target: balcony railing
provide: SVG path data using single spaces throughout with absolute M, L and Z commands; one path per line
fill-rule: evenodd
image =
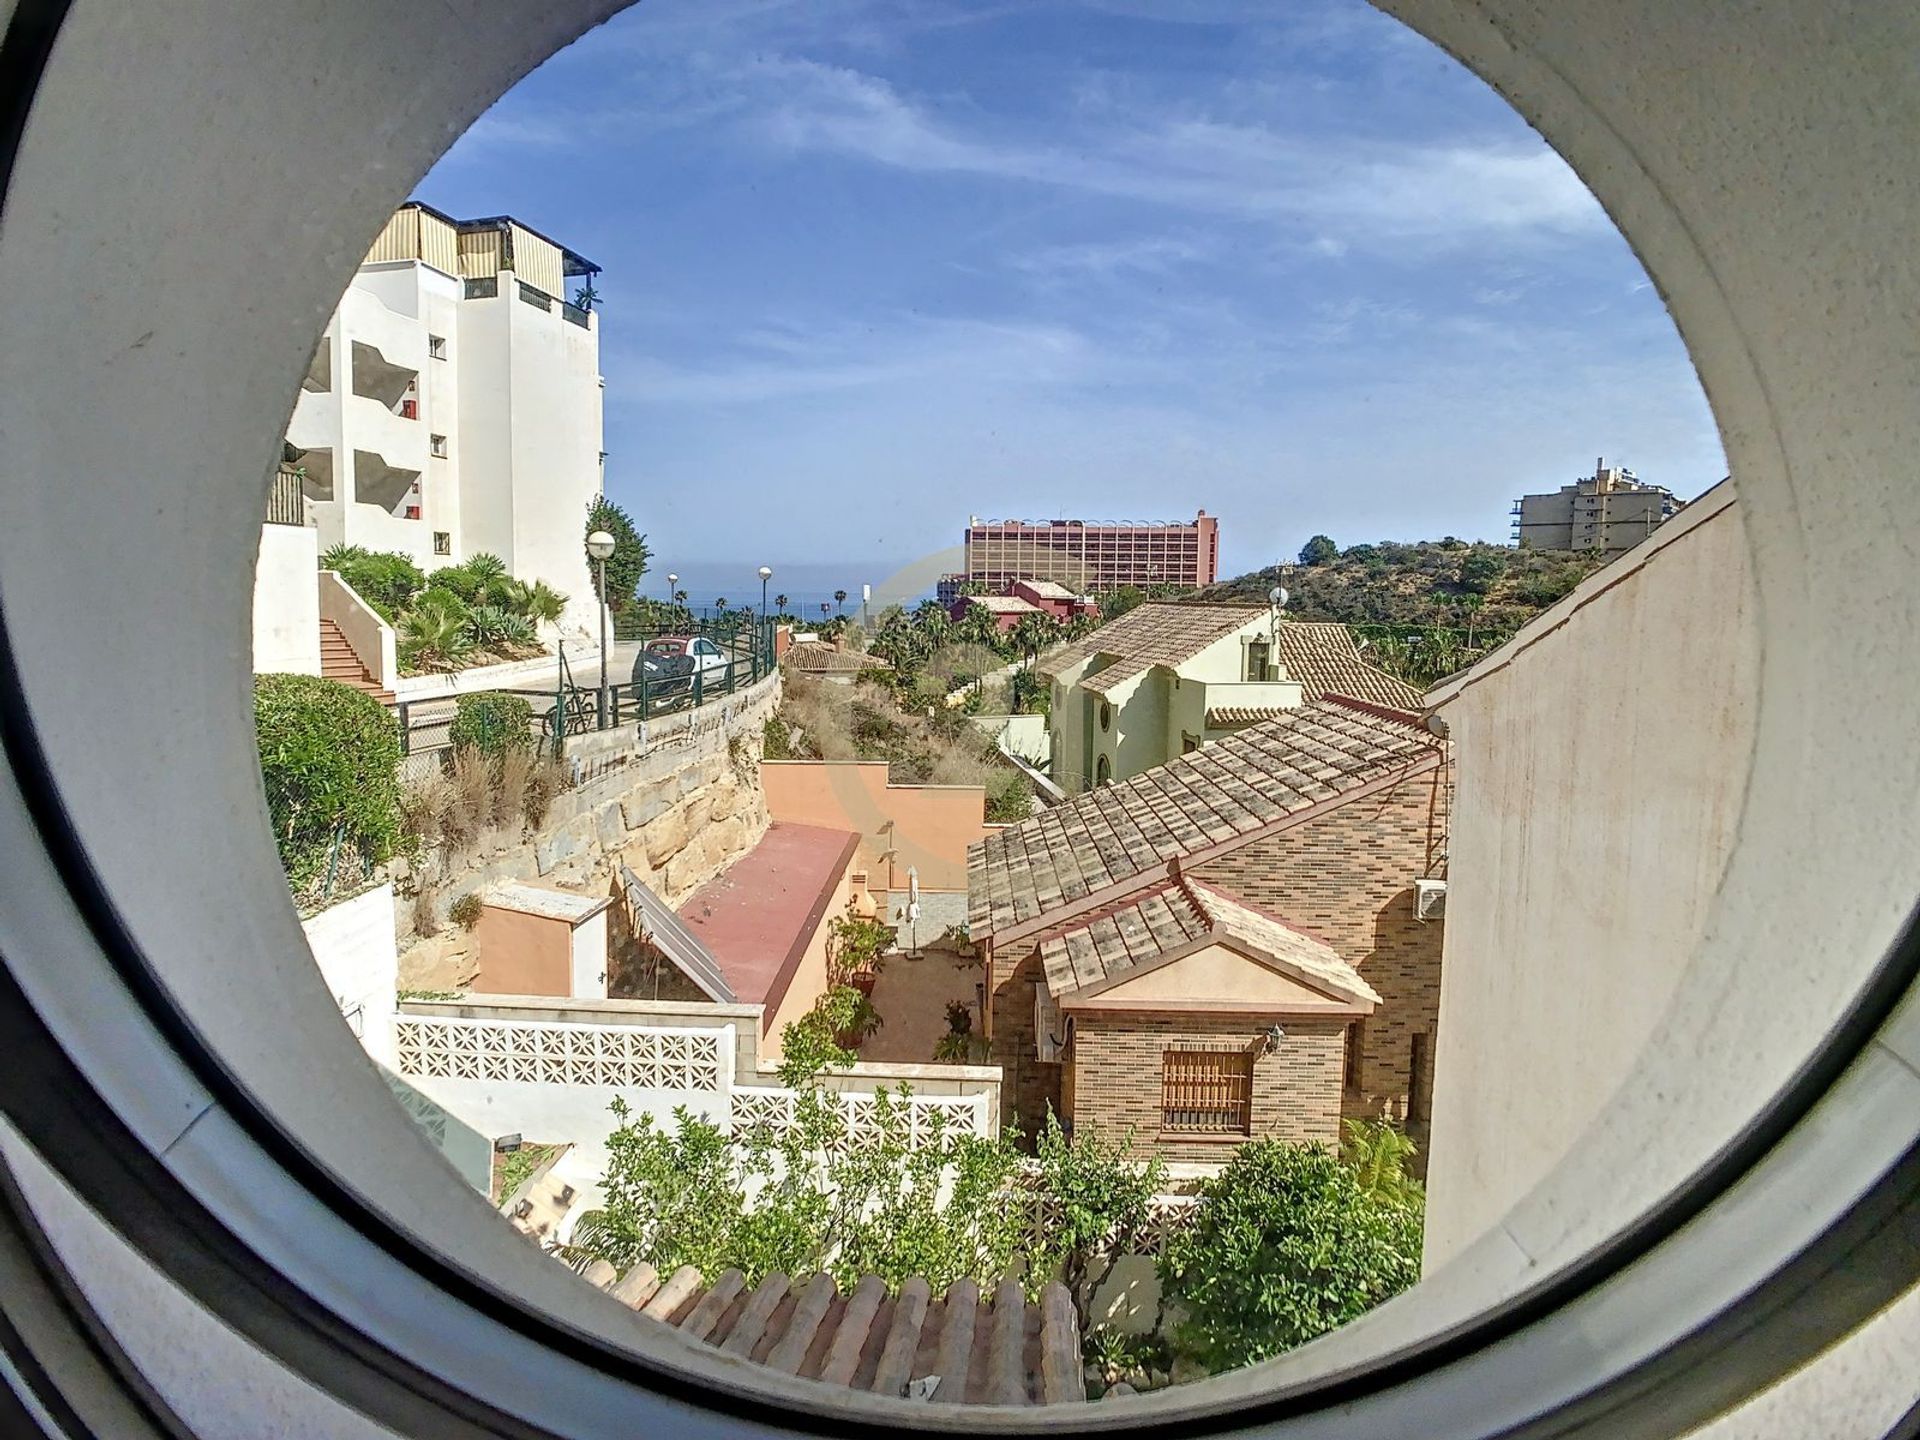
M 283 465 L 275 476 L 269 495 L 265 519 L 266 523 L 297 526 L 304 526 L 307 522 L 302 472 Z
M 581 328 L 591 328 L 587 310 L 562 300 L 561 305 L 561 312 L 565 320 Z
M 518 283 L 518 293 L 521 300 L 540 309 L 550 311 L 553 303 L 552 297 L 523 281 Z
M 464 299 L 492 298 L 498 295 L 499 285 L 497 276 L 466 280 L 464 290 Z

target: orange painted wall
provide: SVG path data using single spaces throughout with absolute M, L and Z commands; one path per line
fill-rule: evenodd
M 565 997 L 571 995 L 571 925 L 565 920 L 543 917 L 485 904 L 472 934 L 479 968 L 470 988 L 475 993 L 532 995 Z
M 905 889 L 909 866 L 917 867 L 921 889 L 932 891 L 966 891 L 966 849 L 986 836 L 984 788 L 976 786 L 889 786 L 886 762 L 768 761 L 760 769 L 768 814 L 775 821 L 851 830 L 862 836 L 857 858 L 876 888 Z M 891 844 L 897 851 L 890 864 L 879 857 Z M 881 829 L 889 819 L 896 823 L 891 833 Z

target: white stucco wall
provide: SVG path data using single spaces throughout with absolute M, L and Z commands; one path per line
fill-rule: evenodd
M 392 885 L 384 884 L 306 918 L 303 928 L 316 965 L 346 1020 L 369 1055 L 392 1070 L 397 1063 L 394 1028 L 397 1000 L 397 949 Z
M 310 526 L 263 524 L 253 594 L 253 668 L 256 673 L 292 673 L 318 675 L 321 671 L 317 569 L 318 531 Z
M 1698 945 L 1732 845 L 1753 747 L 1758 638 L 1747 555 L 1730 483 L 1711 493 L 1643 546 L 1597 575 L 1464 677 L 1433 694 L 1453 739 L 1457 769 L 1431 1138 L 1426 1260 L 1429 1270 L 1453 1257 L 1502 1217 L 1572 1147 L 1633 1066 Z

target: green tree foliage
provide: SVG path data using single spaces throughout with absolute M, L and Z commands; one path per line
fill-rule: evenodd
M 397 728 L 387 711 L 366 694 L 339 682 L 315 676 L 267 674 L 255 677 L 254 706 L 258 747 L 269 812 L 284 869 L 297 892 L 321 876 L 339 851 L 366 868 L 389 860 L 400 840 L 400 795 L 396 776 L 400 755 Z
M 461 695 L 456 702 L 456 712 L 449 730 L 449 744 L 456 750 L 470 745 L 491 758 L 512 750 L 532 750 L 536 742 L 532 729 L 532 708 L 530 702 L 518 696 L 495 692 Z
M 608 607 L 617 613 L 635 603 L 639 583 L 648 569 L 650 554 L 646 536 L 639 531 L 624 508 L 600 496 L 589 504 L 582 538 L 600 529 L 614 536 L 615 552 L 606 562 L 606 589 Z M 597 571 L 597 564 L 589 555 L 587 563 Z
M 1126 1255 L 1149 1218 L 1150 1203 L 1166 1182 L 1165 1162 L 1158 1157 L 1142 1162 L 1134 1156 L 1131 1132 L 1115 1141 L 1086 1126 L 1069 1138 L 1051 1110 L 1037 1139 L 1035 1185 L 1046 1198 L 1046 1220 L 1030 1259 L 1035 1274 L 1058 1275 L 1074 1299 L 1083 1337 L 1092 1330 L 1091 1299 L 1118 1257 Z
M 1507 572 L 1507 558 L 1489 549 L 1482 549 L 1469 554 L 1460 564 L 1457 574 L 1457 583 L 1463 590 L 1484 597 Z
M 995 824 L 1011 824 L 1026 820 L 1032 816 L 1033 789 L 1027 775 L 1015 770 L 996 765 L 988 774 L 986 784 L 985 821 Z
M 320 568 L 337 572 L 346 584 L 389 623 L 394 622 L 413 598 L 426 584 L 426 575 L 408 556 L 396 553 L 372 553 L 361 547 L 341 544 L 330 547 L 320 558 Z
M 1184 1314 L 1174 1330 L 1178 1346 L 1216 1373 L 1270 1358 L 1336 1328 L 1415 1283 L 1420 1271 L 1422 1208 L 1373 1198 L 1354 1173 L 1325 1147 L 1263 1140 L 1242 1145 L 1220 1175 L 1203 1183 L 1193 1222 L 1171 1238 L 1159 1261 L 1164 1301 Z
M 1331 538 L 1323 534 L 1316 534 L 1309 539 L 1299 553 L 1299 560 L 1302 565 L 1317 567 L 1330 564 L 1340 556 L 1339 548 Z
M 1383 1120 L 1351 1119 L 1345 1122 L 1341 1158 L 1353 1172 L 1361 1189 L 1373 1200 L 1405 1205 L 1424 1205 L 1424 1188 L 1408 1169 L 1418 1147 L 1404 1131 Z
M 609 1139 L 604 1208 L 582 1218 L 575 1232 L 572 1259 L 601 1258 L 623 1270 L 644 1260 L 664 1273 L 691 1263 L 710 1281 L 727 1268 L 740 1268 L 749 1287 L 776 1270 L 796 1280 L 827 1269 L 845 1291 L 867 1273 L 878 1275 L 894 1289 L 918 1274 L 938 1292 L 963 1277 L 988 1286 L 1008 1267 L 1019 1241 L 1019 1215 L 1000 1200 L 1019 1163 L 1011 1142 L 950 1130 L 932 1142 L 912 1143 L 906 1093 L 880 1092 L 855 1135 L 835 1093 L 809 1085 L 796 1096 L 795 1123 L 777 1138 L 759 1127 L 731 1139 L 716 1127 L 679 1109 L 671 1130 L 614 1102 L 620 1124 Z

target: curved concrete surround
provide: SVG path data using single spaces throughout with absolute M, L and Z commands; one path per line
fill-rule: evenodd
M 0 952 L 35 1009 L 139 1144 L 305 1295 L 457 1390 L 567 1435 L 653 1429 L 684 1435 L 775 1433 L 776 1425 L 690 1409 L 684 1373 L 735 1393 L 771 1384 L 694 1347 L 633 1362 L 631 1317 L 519 1242 L 478 1197 L 463 1194 L 356 1053 L 305 950 L 267 834 L 248 703 L 249 600 L 262 497 L 318 334 L 371 239 L 450 140 L 535 64 L 619 7 L 618 0 L 443 5 L 207 3 L 142 7 L 74 0 L 47 60 L 0 217 L 0 455 L 0 617 L 29 732 L 8 715 L 15 779 L 0 794 Z M 1886 4 L 1737 0 L 1707 9 L 1655 0 L 1393 0 L 1387 6 L 1484 75 L 1566 155 L 1615 217 L 1670 302 L 1719 419 L 1739 488 L 1761 612 L 1758 717 L 1744 820 L 1703 945 L 1637 1075 L 1489 1246 L 1378 1319 L 1280 1364 L 1297 1374 L 1400 1343 L 1578 1255 L 1613 1227 L 1622 1197 L 1651 1203 L 1713 1155 L 1798 1068 L 1876 972 L 1920 890 L 1920 754 L 1912 720 L 1920 653 L 1912 556 L 1920 542 L 1916 233 L 1919 10 Z M 1274 1424 L 1292 1434 L 1482 1433 L 1548 1401 L 1541 1389 L 1637 1363 L 1757 1273 L 1785 1232 L 1790 1214 L 1811 1234 L 1913 1142 L 1920 1109 L 1920 1021 L 1909 1007 L 1863 1054 L 1822 1113 L 1779 1148 L 1759 1190 L 1712 1212 L 1654 1257 L 1665 1286 L 1629 1270 L 1594 1298 L 1575 1345 L 1526 1331 L 1506 1348 L 1552 1357 L 1491 1388 L 1473 1355 L 1384 1396 Z M 1272 1368 L 1138 1401 L 1141 1417 L 1248 1404 L 1285 1374 Z M 0 58 L 16 66 L 61 5 L 24 0 Z M 9 1118 L 58 1170 L 63 1137 L 24 1105 Z M 167 1326 L 121 1339 L 164 1370 Z M 218 1405 L 205 1366 L 167 1398 Z M 608 1408 L 628 1383 L 654 1389 L 646 1412 Z M 447 1262 L 390 1247 L 389 1224 Z M 139 704 L 99 704 L 102 676 Z M 182 1061 L 199 1041 L 218 1063 Z

